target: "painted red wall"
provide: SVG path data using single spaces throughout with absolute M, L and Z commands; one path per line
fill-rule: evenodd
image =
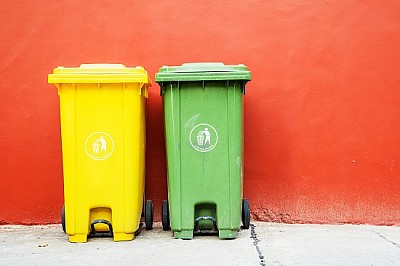
M 252 72 L 253 80 L 248 85 L 245 100 L 245 168 L 244 193 L 252 205 L 253 218 L 268 221 L 326 223 L 363 223 L 400 225 L 400 108 L 400 5 L 398 1 L 266 1 L 262 0 L 198 1 L 148 1 L 76 0 L 64 1 L 4 1 L 0 6 L 0 100 L 0 223 L 16 223 L 29 224 L 58 222 L 63 201 L 62 168 L 59 120 L 59 101 L 55 86 L 47 84 L 47 75 L 57 66 L 77 66 L 82 63 L 123 63 L 128 66 L 143 65 L 153 78 L 161 65 L 179 65 L 185 62 L 220 61 L 229 64 L 246 64 Z M 154 84 L 148 99 L 147 196 L 154 200 L 158 219 L 161 201 L 166 198 L 166 173 L 161 99 L 158 85 Z

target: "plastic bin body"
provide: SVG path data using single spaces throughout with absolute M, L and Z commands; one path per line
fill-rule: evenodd
M 246 82 L 250 79 L 250 74 L 245 66 L 227 66 L 215 63 L 207 64 L 201 63 L 185 64 L 180 67 L 162 67 L 156 76 L 156 80 L 160 85 L 163 98 L 166 143 L 168 170 L 168 185 L 170 218 L 171 228 L 176 238 L 189 239 L 193 238 L 193 232 L 201 231 L 212 232 L 218 229 L 219 238 L 236 238 L 240 227 L 243 171 L 242 128 L 243 96 Z
M 82 65 L 78 68 L 55 68 L 53 74 L 49 74 L 49 82 L 57 86 L 60 99 L 61 127 L 63 159 L 65 209 L 66 232 L 71 242 L 86 242 L 92 225 L 96 232 L 108 231 L 109 227 L 104 222 L 112 224 L 113 241 L 132 240 L 139 227 L 143 204 L 144 191 L 146 102 L 148 93 L 148 87 L 151 83 L 145 70 L 141 67 L 127 68 L 122 65 Z

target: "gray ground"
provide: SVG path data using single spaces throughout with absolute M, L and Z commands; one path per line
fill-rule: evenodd
M 57 265 L 61 264 L 76 265 L 251 265 L 400 265 L 400 227 L 357 225 L 300 225 L 253 222 L 250 229 L 241 231 L 238 238 L 234 240 L 221 240 L 216 236 L 197 236 L 192 240 L 178 240 L 173 238 L 171 231 L 164 232 L 160 223 L 156 223 L 152 231 L 143 230 L 133 241 L 123 242 L 113 242 L 111 238 L 90 238 L 88 242 L 79 244 L 69 243 L 67 236 L 62 232 L 61 225 L 31 226 L 0 226 L 0 265 Z

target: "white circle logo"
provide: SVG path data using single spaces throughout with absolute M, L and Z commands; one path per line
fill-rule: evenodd
M 85 149 L 88 156 L 94 160 L 104 160 L 111 156 L 114 150 L 114 142 L 110 135 L 104 132 L 95 132 L 89 135 L 86 140 L 85 145 Z
M 189 140 L 192 147 L 196 150 L 200 152 L 208 152 L 214 149 L 218 142 L 218 134 L 215 128 L 212 126 L 208 124 L 203 123 L 195 126 L 193 128 L 190 133 Z

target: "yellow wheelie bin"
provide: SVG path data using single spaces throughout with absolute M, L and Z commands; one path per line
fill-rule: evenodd
M 152 84 L 144 67 L 126 67 L 121 64 L 83 64 L 76 68 L 58 67 L 54 69 L 52 74 L 48 74 L 48 82 L 57 86 L 60 102 L 64 187 L 64 206 L 62 212 L 62 223 L 64 231 L 68 234 L 70 242 L 86 242 L 88 235 L 99 233 L 107 233 L 113 236 L 114 241 L 133 240 L 135 233 L 140 229 L 142 215 L 145 216 L 146 228 L 151 230 L 153 219 L 153 209 L 151 201 L 144 201 L 145 166 L 146 120 L 146 105 L 148 94 L 148 88 Z

